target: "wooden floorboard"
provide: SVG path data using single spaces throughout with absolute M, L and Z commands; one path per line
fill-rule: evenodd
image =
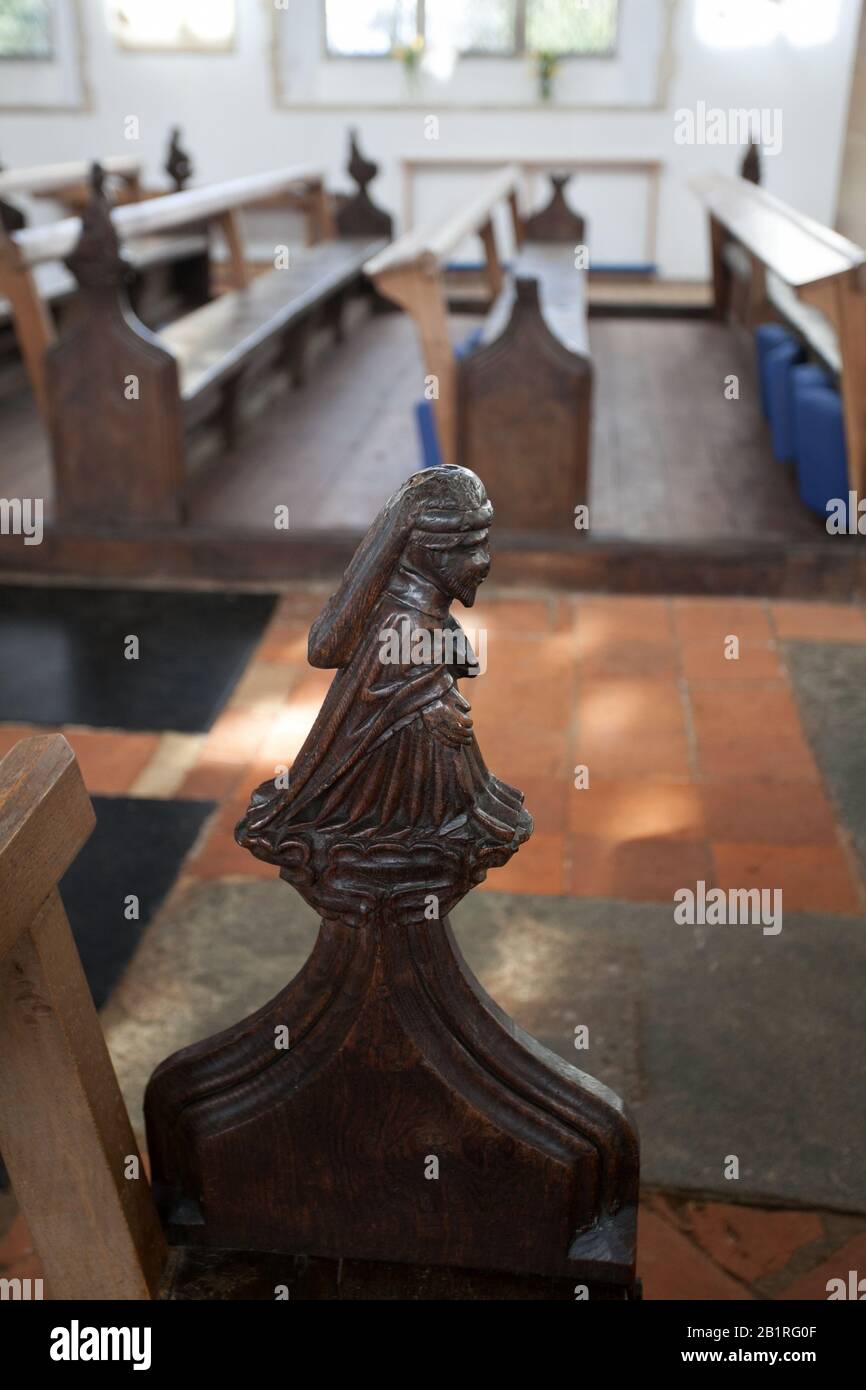
M 690 578 L 704 555 L 724 556 L 725 573 L 766 558 L 771 568 L 787 570 L 773 591 L 790 590 L 790 573 L 827 567 L 832 592 L 848 591 L 844 568 L 854 558 L 853 547 L 828 536 L 820 520 L 801 506 L 790 472 L 775 462 L 758 400 L 753 346 L 748 336 L 708 320 L 614 319 L 593 319 L 590 325 L 596 391 L 590 503 L 592 524 L 590 553 L 558 556 L 550 571 L 614 588 L 622 584 L 604 582 L 604 568 L 636 541 L 643 566 L 655 546 L 659 558 L 672 555 L 670 588 L 712 588 L 712 581 Z M 327 552 L 325 568 L 338 563 L 387 497 L 421 463 L 412 409 L 423 393 L 423 369 L 411 321 L 396 313 L 371 315 L 358 303 L 345 343 L 320 342 L 305 386 L 292 390 L 278 381 L 267 406 L 248 422 L 234 451 L 214 458 L 191 489 L 191 517 L 199 552 L 180 571 L 205 576 L 225 527 L 261 544 L 268 557 L 257 567 L 254 557 L 240 556 L 235 571 L 240 579 L 280 570 L 275 540 L 291 545 L 291 538 L 274 536 L 274 508 L 289 506 L 292 533 L 308 564 L 319 535 Z M 31 403 L 20 394 L 0 401 L 0 496 L 43 496 L 51 516 L 51 483 L 47 444 Z M 28 548 L 24 568 L 65 570 L 87 551 L 73 536 L 70 541 Z M 160 534 L 166 564 L 175 567 L 182 552 L 182 538 Z M 478 323 L 477 318 L 454 316 L 451 327 L 458 342 Z M 739 377 L 740 400 L 725 399 L 726 377 Z M 116 564 L 117 547 L 106 543 L 103 571 Z M 9 539 L 0 537 L 0 564 L 10 567 Z M 532 571 L 543 565 L 537 544 L 530 542 Z M 790 546 L 800 547 L 799 561 L 787 557 Z M 145 555 L 147 537 L 139 537 L 138 555 Z M 635 577 L 625 587 L 641 587 Z

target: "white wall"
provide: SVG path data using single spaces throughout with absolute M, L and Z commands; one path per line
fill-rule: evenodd
M 0 112 L 0 160 L 11 166 L 120 153 L 140 152 L 152 182 L 159 182 L 168 125 L 181 124 L 200 182 L 313 158 L 329 167 L 335 186 L 344 186 L 345 131 L 351 120 L 360 126 L 364 148 L 383 168 L 374 190 L 379 201 L 399 215 L 401 203 L 399 159 L 436 154 L 503 158 L 641 157 L 665 161 L 659 216 L 658 258 L 664 274 L 674 277 L 703 276 L 707 266 L 704 219 L 686 181 L 709 168 L 734 172 L 742 152 L 735 146 L 681 146 L 674 140 L 675 111 L 703 101 L 716 108 L 780 108 L 784 123 L 782 153 L 765 161 L 766 187 L 802 210 L 830 224 L 834 219 L 861 0 L 808 0 L 815 7 L 838 6 L 838 24 L 827 42 L 798 50 L 783 37 L 756 49 L 707 48 L 696 32 L 697 7 L 706 0 L 681 0 L 675 35 L 675 66 L 667 110 L 495 109 L 451 109 L 441 100 L 440 139 L 434 143 L 425 139 L 425 110 L 437 110 L 431 88 L 412 109 L 278 109 L 274 103 L 270 50 L 272 7 L 268 0 L 238 0 L 240 16 L 237 50 L 227 55 L 133 54 L 116 50 L 105 23 L 104 0 L 83 0 L 92 111 L 68 114 Z M 633 184 L 594 176 L 578 183 L 573 199 L 591 218 L 593 255 L 598 261 L 642 256 L 643 191 Z M 137 144 L 124 140 L 124 118 L 138 115 L 141 133 Z M 626 0 L 626 16 L 632 7 L 652 0 Z M 292 0 L 313 7 L 318 0 Z

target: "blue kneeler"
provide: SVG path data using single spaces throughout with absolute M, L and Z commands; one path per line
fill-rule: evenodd
M 438 434 L 432 402 L 425 399 L 417 403 L 415 407 L 415 414 L 422 459 L 422 469 L 442 466 L 443 462 L 439 445 Z
M 792 462 L 795 453 L 790 380 L 793 369 L 803 361 L 804 351 L 796 340 L 792 339 L 772 349 L 766 359 L 767 398 L 774 455 L 780 463 Z
M 848 499 L 849 488 L 843 407 L 840 393 L 831 384 L 814 384 L 801 368 L 794 374 L 793 397 L 794 427 L 798 489 L 803 502 L 826 519 L 828 502 L 837 499 Z
M 793 335 L 780 324 L 771 323 L 758 326 L 755 330 L 755 339 L 758 359 L 760 387 L 762 406 L 765 418 L 769 418 L 769 406 L 766 365 L 769 353 L 786 342 L 797 342 Z

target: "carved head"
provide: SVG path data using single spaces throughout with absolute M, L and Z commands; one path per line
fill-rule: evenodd
M 489 573 L 490 559 L 487 543 L 493 510 L 481 481 L 472 471 L 458 467 L 438 467 L 413 475 L 391 499 L 373 523 L 344 576 L 343 583 L 311 630 L 309 646 L 310 664 L 322 667 L 344 666 L 350 660 L 362 636 L 364 626 L 393 574 L 403 565 L 429 579 L 451 599 L 472 607 L 477 589 Z

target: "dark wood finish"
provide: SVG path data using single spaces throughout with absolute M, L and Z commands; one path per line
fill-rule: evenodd
M 27 219 L 23 211 L 16 206 L 0 198 L 0 229 L 8 234 L 21 230 L 26 226 Z M 0 161 L 0 173 L 7 167 Z
M 175 523 L 181 521 L 184 477 L 184 443 L 177 362 L 132 312 L 127 293 L 128 267 L 122 256 L 98 172 L 76 251 L 67 261 L 80 286 L 78 310 L 68 332 L 47 351 L 47 377 L 56 489 L 56 511 L 60 522 L 113 525 L 123 518 L 136 522 Z M 137 378 L 137 398 L 129 399 L 129 379 Z
M 98 168 L 77 249 L 67 262 L 79 283 L 79 307 L 69 330 L 46 356 L 56 489 L 56 515 L 61 524 L 108 526 L 117 531 L 134 524 L 180 524 L 186 516 L 186 434 L 212 417 L 221 417 L 228 446 L 234 442 L 240 414 L 238 385 L 241 375 L 292 355 L 296 376 L 302 373 L 302 351 L 310 319 L 318 321 L 325 306 L 361 281 L 363 264 L 381 243 L 330 240 L 293 256 L 290 268 L 262 275 L 240 290 L 225 294 L 153 335 L 136 316 L 129 303 L 128 268 L 120 252 Z M 138 381 L 130 400 L 129 380 Z
M 193 176 L 194 170 L 191 158 L 181 143 L 181 131 L 179 127 L 173 127 L 170 134 L 169 147 L 164 167 L 171 180 L 176 191 L 182 191 Z
M 740 175 L 743 179 L 756 185 L 762 185 L 762 165 L 760 147 L 755 140 L 751 140 L 740 166 Z
M 277 1288 L 293 1301 L 576 1301 L 576 1279 L 536 1277 L 501 1272 L 352 1260 L 335 1260 L 261 1253 L 224 1252 L 178 1247 L 170 1252 L 162 1296 L 170 1300 L 265 1301 L 273 1303 Z M 641 1296 L 639 1280 L 633 1291 L 618 1285 L 589 1283 L 588 1294 L 590 1302 L 624 1301 Z
M 0 1019 L 0 1147 L 43 1267 L 49 1297 L 68 1299 L 147 1299 L 159 1289 L 165 1256 L 165 1245 L 136 1145 L 57 887 L 61 877 L 92 831 L 95 817 L 73 753 L 63 736 L 47 735 L 20 741 L 0 763 Z M 131 1158 L 138 1158 L 139 1177 L 127 1171 Z
M 475 471 L 496 494 L 502 526 L 511 530 L 546 531 L 581 539 L 587 530 L 575 530 L 575 508 L 588 503 L 590 429 L 592 408 L 593 370 L 589 357 L 568 349 L 541 311 L 538 280 L 518 277 L 507 325 L 482 347 L 462 359 L 458 365 L 458 457 L 462 465 Z
M 390 241 L 393 235 L 393 218 L 371 200 L 367 187 L 378 175 L 378 166 L 364 157 L 359 148 L 357 131 L 353 129 L 350 133 L 349 161 L 346 170 L 357 186 L 355 194 L 337 196 L 335 220 L 338 234 L 344 237 L 383 237 Z
M 587 227 L 586 219 L 569 207 L 565 197 L 565 190 L 573 176 L 564 174 L 551 174 L 551 197 L 549 203 L 541 210 L 524 219 L 524 237 L 526 241 L 547 242 L 565 242 L 574 245 L 586 245 Z
M 317 945 L 303 970 L 271 1003 L 243 1022 L 166 1060 L 151 1078 L 144 1103 L 156 1195 L 171 1238 L 182 1245 L 598 1281 L 633 1290 L 638 1172 L 637 1136 L 618 1097 L 544 1049 L 515 1025 L 482 990 L 458 952 L 447 916 L 472 887 L 510 859 L 534 830 L 522 794 L 489 773 L 475 739 L 469 705 L 457 685 L 478 671 L 450 605 L 456 598 L 469 607 L 489 570 L 490 503 L 477 476 L 461 468 L 442 468 L 414 475 L 379 514 L 309 636 L 310 662 L 338 670 L 316 722 L 296 759 L 287 790 L 270 781 L 258 788 L 237 831 L 238 842 L 280 872 L 323 917 Z M 383 659 L 383 633 L 409 647 Z M 419 639 L 429 644 L 426 656 L 410 650 Z M 446 634 L 457 648 L 436 649 Z

